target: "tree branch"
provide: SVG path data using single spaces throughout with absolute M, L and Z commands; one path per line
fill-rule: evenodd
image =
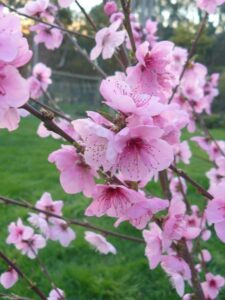
M 107 230 L 91 224 L 87 222 L 84 222 L 73 219 L 69 219 L 50 212 L 45 211 L 37 208 L 36 207 L 31 205 L 26 202 L 19 201 L 7 198 L 8 197 L 0 196 L 0 202 L 2 202 L 6 204 L 18 206 L 33 211 L 44 214 L 47 216 L 56 218 L 64 221 L 68 223 L 69 224 L 79 226 L 85 228 L 91 229 L 98 232 L 103 233 L 101 234 L 112 236 L 121 239 L 139 243 L 144 243 L 144 240 L 141 238 L 131 236 L 111 231 Z
M 196 188 L 199 193 L 208 199 L 211 200 L 213 199 L 213 196 L 199 184 L 195 181 L 182 170 L 181 169 L 177 169 L 175 166 L 171 165 L 169 168 L 175 173 L 179 176 L 183 178 L 193 186 Z
M 23 272 L 16 264 L 1 251 L 0 252 L 0 258 L 6 262 L 6 264 L 16 271 L 20 277 L 24 279 L 31 289 L 38 295 L 40 299 L 45 300 L 47 300 L 47 298 L 35 283 L 32 282 Z
M 130 2 L 132 1 L 128 0 L 126 3 L 126 0 L 120 0 L 124 15 L 125 19 L 124 21 L 124 25 L 127 31 L 131 44 L 132 50 L 134 53 L 134 55 L 136 51 L 136 47 L 134 38 L 131 25 L 130 18 Z

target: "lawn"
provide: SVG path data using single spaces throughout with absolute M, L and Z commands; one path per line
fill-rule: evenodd
M 40 252 L 40 256 L 48 268 L 57 286 L 65 291 L 68 300 L 172 300 L 179 299 L 169 283 L 165 274 L 158 268 L 153 271 L 149 270 L 148 263 L 144 255 L 144 246 L 133 242 L 116 240 L 116 238 L 108 237 L 109 241 L 115 245 L 118 251 L 117 255 L 102 256 L 93 250 L 84 240 L 84 230 L 78 227 L 74 227 L 77 237 L 67 249 L 54 242 L 49 242 L 47 247 Z M 68 217 L 84 220 L 83 213 L 89 201 L 80 195 L 66 195 L 59 184 L 59 177 L 54 165 L 49 164 L 47 160 L 48 154 L 60 147 L 61 142 L 51 139 L 40 139 L 35 133 L 39 122 L 30 117 L 21 121 L 20 129 L 12 133 L 0 130 L 0 194 L 6 196 L 17 199 L 24 199 L 32 203 L 36 202 L 41 196 L 44 191 L 50 192 L 55 200 L 60 199 L 64 200 L 65 204 L 64 214 Z M 4 244 L 7 234 L 7 225 L 11 222 L 16 220 L 19 216 L 25 220 L 28 212 L 24 209 L 0 204 L 1 216 L 1 234 L 0 245 L 2 250 L 15 260 L 23 270 L 40 288 L 47 295 L 51 289 L 46 279 L 42 276 L 37 262 L 21 256 L 12 246 Z M 213 259 L 209 266 L 210 271 L 225 276 L 225 245 L 214 238 L 204 245 L 214 254 Z M 207 187 L 207 181 L 202 174 L 212 166 L 194 157 L 190 166 L 185 166 L 185 170 L 201 184 Z M 139 232 L 127 224 L 123 224 L 119 229 L 112 229 L 113 220 L 106 218 L 90 218 L 91 223 L 132 235 L 141 236 Z M 22 278 L 10 292 L 35 299 L 38 298 L 24 283 Z M 202 201 L 200 196 L 196 194 L 193 188 L 189 187 L 189 198 L 194 202 Z M 218 138 L 225 139 L 225 134 L 223 130 L 213 130 L 212 133 Z M 156 194 L 160 194 L 159 186 L 153 182 L 148 188 Z M 191 142 L 192 149 L 194 154 L 203 155 L 201 151 Z M 0 273 L 6 269 L 4 263 L 0 262 Z M 218 299 L 225 299 L 225 292 L 223 292 Z M 0 293 L 6 292 L 0 286 Z M 190 136 L 186 133 L 186 137 Z

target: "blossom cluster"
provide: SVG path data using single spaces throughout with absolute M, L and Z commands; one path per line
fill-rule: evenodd
M 25 225 L 20 218 L 15 222 L 10 223 L 8 227 L 8 236 L 5 243 L 14 245 L 21 253 L 31 259 L 37 258 L 38 252 L 45 247 L 46 247 L 48 240 L 57 241 L 64 247 L 68 247 L 72 241 L 76 238 L 76 234 L 72 229 L 67 221 L 63 218 L 62 209 L 64 204 L 62 200 L 53 200 L 50 193 L 45 192 L 40 199 L 36 202 L 35 209 L 38 213 L 34 213 L 30 212 L 28 219 L 29 225 Z M 106 240 L 106 238 L 101 235 L 90 231 L 85 231 L 85 240 L 102 254 L 107 254 L 111 253 L 116 254 L 116 250 L 114 246 Z M 16 270 L 9 266 L 9 270 L 1 275 L 0 282 L 6 289 L 10 288 L 19 280 L 19 276 Z M 50 294 L 49 299 L 53 299 L 54 294 L 58 292 L 53 290 Z
M 194 287 L 193 271 L 203 279 L 200 285 L 206 299 L 215 300 L 225 283 L 223 276 L 213 274 L 205 270 L 206 265 L 213 257 L 205 245 L 212 235 L 210 225 L 214 224 L 215 231 L 221 241 L 225 243 L 225 201 L 223 196 L 225 191 L 225 142 L 216 140 L 209 136 L 194 136 L 191 140 L 197 143 L 208 155 L 213 167 L 206 175 L 210 181 L 209 194 L 213 195 L 202 212 L 197 205 L 190 205 L 187 198 L 188 185 L 185 179 L 174 175 L 173 168 L 177 163 L 189 164 L 192 156 L 188 142 L 182 140 L 182 130 L 186 129 L 190 132 L 195 132 L 198 119 L 202 113 L 210 114 L 213 101 L 218 94 L 219 73 L 209 74 L 206 66 L 194 61 L 190 61 L 188 51 L 169 41 L 160 41 L 157 35 L 157 22 L 148 19 L 144 27 L 140 25 L 135 15 L 130 14 L 130 23 L 136 49 L 131 66 L 125 66 L 125 71 L 116 73 L 103 79 L 99 89 L 104 104 L 112 114 L 107 114 L 89 111 L 86 118 L 69 121 L 62 118 L 50 120 L 75 142 L 68 146 L 63 139 L 62 147 L 49 154 L 48 161 L 55 165 L 60 174 L 59 180 L 64 191 L 70 195 L 82 193 L 91 200 L 84 213 L 88 217 L 99 217 L 106 216 L 113 218 L 114 226 L 118 227 L 122 222 L 128 222 L 134 227 L 142 232 L 145 244 L 145 253 L 151 270 L 160 265 L 169 277 L 179 296 L 184 300 L 192 300 L 192 294 L 185 294 L 186 289 L 185 284 Z M 34 66 L 31 77 L 26 80 L 19 75 L 18 68 L 29 61 L 31 54 L 26 40 L 22 36 L 18 18 L 10 14 L 5 15 L 1 11 L 0 20 L 0 66 L 1 70 L 0 101 L 0 126 L 11 130 L 17 127 L 19 118 L 18 109 L 31 98 L 35 100 L 43 95 L 51 82 L 51 69 L 41 63 Z M 40 249 L 44 248 L 49 240 L 58 242 L 66 248 L 77 237 L 70 224 L 63 216 L 62 209 L 64 204 L 62 200 L 53 201 L 50 194 L 46 192 L 35 205 L 35 212 L 30 213 L 28 218 L 29 226 L 19 219 L 9 225 L 7 243 L 12 244 L 24 255 L 32 259 L 36 259 Z M 108 59 L 124 50 L 134 51 L 129 35 L 123 27 L 125 16 L 114 1 L 108 1 L 104 7 L 104 12 L 109 18 L 109 26 L 101 29 L 95 35 L 96 44 L 90 53 L 90 61 L 99 58 Z M 50 51 L 61 46 L 63 39 L 63 34 L 57 26 L 57 9 L 67 7 L 73 2 L 69 0 L 59 0 L 57 6 L 46 0 L 27 1 L 22 11 L 28 16 L 47 20 L 52 26 L 40 23 L 33 25 L 31 30 L 37 32 L 34 39 L 36 43 L 43 43 Z M 102 254 L 117 253 L 116 248 L 101 235 L 90 231 L 85 231 L 85 240 Z M 162 180 L 163 176 L 168 182 L 169 193 L 164 189 L 164 198 L 155 195 L 153 190 L 148 193 L 148 184 L 153 180 Z M 16 270 L 11 268 L 0 276 L 0 282 L 5 288 L 9 288 L 17 282 L 19 276 Z M 200 0 L 196 2 L 200 9 L 213 13 L 225 0 Z M 38 126 L 37 134 L 42 138 L 50 136 L 56 139 L 62 138 L 57 132 L 49 131 L 43 122 Z M 52 300 L 58 299 L 59 294 L 64 298 L 64 291 L 54 288 L 47 299 Z M 195 254 L 193 267 L 187 256 Z M 197 243 L 205 246 L 196 248 Z M 13 39 L 8 39 L 9 34 Z
M 25 65 L 30 59 L 33 53 L 29 49 L 27 40 L 23 37 L 21 29 L 20 19 L 16 16 L 12 14 L 5 14 L 2 8 L 0 10 L 0 84 L 0 128 L 6 128 L 10 131 L 15 130 L 18 126 L 20 118 L 20 112 L 19 108 L 27 102 L 29 98 L 29 89 L 27 80 L 22 77 L 19 71 L 19 68 Z

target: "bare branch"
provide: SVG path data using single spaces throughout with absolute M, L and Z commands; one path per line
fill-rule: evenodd
M 136 47 L 134 38 L 131 25 L 130 18 L 130 2 L 132 1 L 121 0 L 121 3 L 125 19 L 124 21 L 124 25 L 127 31 L 131 44 L 132 49 L 135 54 L 136 51 Z

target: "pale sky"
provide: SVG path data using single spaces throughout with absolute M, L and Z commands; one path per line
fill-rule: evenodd
M 102 3 L 104 1 L 100 0 L 80 0 L 79 3 L 84 7 L 87 12 L 88 12 L 92 9 L 91 8 L 97 5 Z M 75 3 L 71 5 L 71 9 L 73 9 L 77 11 L 79 11 L 79 9 Z

